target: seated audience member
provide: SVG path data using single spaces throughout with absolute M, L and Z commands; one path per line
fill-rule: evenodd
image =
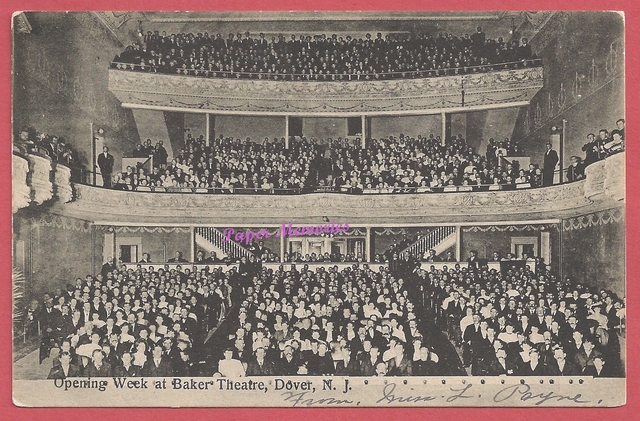
M 71 363 L 72 358 L 70 352 L 62 352 L 59 358 L 60 364 L 54 365 L 51 369 L 47 378 L 50 379 L 64 379 L 70 377 L 80 377 L 80 370 L 76 365 Z
M 181 251 L 176 251 L 175 256 L 175 257 L 168 260 L 168 263 L 188 263 L 188 260 L 184 259 Z
M 570 161 L 571 159 L 571 164 L 568 169 L 567 174 L 567 180 L 570 182 L 577 181 L 585 178 L 584 168 L 585 168 L 580 157 L 575 156 L 571 156 Z
M 224 352 L 224 358 L 219 361 L 218 372 L 224 377 L 245 377 L 245 370 L 244 366 L 240 360 L 233 358 L 233 352 L 234 352 L 232 348 L 227 348 Z
M 92 354 L 92 359 L 85 371 L 84 376 L 87 377 L 108 377 L 112 376 L 112 368 L 109 362 L 105 361 L 104 358 L 105 356 L 103 351 L 100 347 L 100 349 L 95 349 Z

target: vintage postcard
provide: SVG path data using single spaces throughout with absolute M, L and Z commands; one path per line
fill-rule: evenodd
M 625 118 L 624 15 L 616 12 L 516 11 L 450 12 L 23 12 L 13 15 L 13 401 L 25 407 L 422 407 L 434 406 L 521 407 L 612 407 L 626 404 Z

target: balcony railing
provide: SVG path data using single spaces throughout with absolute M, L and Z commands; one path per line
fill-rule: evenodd
M 246 79 L 284 81 L 356 81 L 423 78 L 430 78 L 442 76 L 451 76 L 482 73 L 505 70 L 542 66 L 542 59 L 525 59 L 512 62 L 439 69 L 398 71 L 394 72 L 374 72 L 364 71 L 352 73 L 288 73 L 266 72 L 248 72 L 179 68 L 169 68 L 157 66 L 118 62 L 112 62 L 111 67 L 115 69 L 155 73 L 211 78 Z

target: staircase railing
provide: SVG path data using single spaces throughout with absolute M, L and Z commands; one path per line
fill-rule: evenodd
M 450 236 L 455 233 L 456 228 L 451 226 L 446 226 L 442 227 L 438 227 L 426 235 L 418 239 L 418 240 L 400 252 L 402 256 L 409 254 L 421 257 L 430 249 L 434 249 L 442 242 Z
M 229 256 L 235 258 L 247 257 L 253 253 L 238 243 L 233 240 L 227 240 L 223 233 L 218 229 L 211 227 L 196 227 L 195 235 L 199 235 Z

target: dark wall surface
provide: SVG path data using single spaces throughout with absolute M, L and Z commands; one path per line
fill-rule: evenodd
M 46 292 L 52 292 L 55 288 L 63 286 L 79 277 L 83 278 L 88 274 L 92 274 L 92 261 L 93 257 L 91 235 L 92 228 L 89 222 L 77 219 L 48 214 L 26 217 L 20 215 L 14 216 L 14 267 L 23 269 L 27 282 L 27 291 L 39 298 Z M 25 251 L 16 253 L 19 249 Z
M 83 163 L 89 165 L 91 158 L 91 122 L 105 130 L 106 143 L 116 159 L 116 168 L 120 167 L 119 158 L 129 155 L 139 138 L 131 110 L 121 108 L 119 101 L 107 88 L 109 62 L 124 48 L 91 13 L 28 13 L 28 18 L 33 28 L 30 34 L 16 33 L 14 37 L 14 98 L 13 102 L 14 134 L 23 126 L 31 126 L 39 131 L 64 137 L 78 151 Z
M 624 208 L 616 208 L 563 221 L 563 257 L 564 275 L 585 284 L 612 290 L 621 297 L 625 295 L 625 217 Z
M 563 168 L 568 167 L 572 154 L 585 158 L 581 148 L 586 142 L 586 135 L 591 132 L 597 133 L 600 128 L 613 129 L 618 118 L 624 118 L 624 79 L 621 72 L 623 61 L 623 17 L 617 13 L 583 12 L 568 13 L 560 12 L 555 14 L 542 30 L 533 38 L 531 45 L 538 56 L 543 59 L 545 76 L 544 86 L 532 99 L 529 107 L 523 107 L 518 115 L 513 139 L 517 140 L 531 158 L 532 163 L 542 164 L 545 144 L 549 139 L 552 126 L 562 127 L 562 119 L 567 119 L 567 130 L 565 134 L 565 151 Z

